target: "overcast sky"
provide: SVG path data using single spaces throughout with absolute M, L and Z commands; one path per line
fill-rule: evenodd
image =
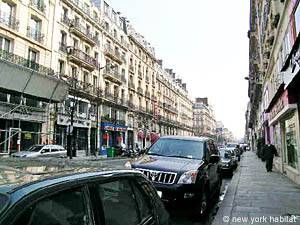
M 221 120 L 234 134 L 237 137 L 243 137 L 245 124 L 245 112 L 248 100 L 247 93 L 247 81 L 243 78 L 248 76 L 248 42 L 247 33 L 249 25 L 249 1 L 240 0 L 140 0 L 109 0 L 110 5 L 128 19 L 138 32 L 142 34 L 155 48 L 157 58 L 163 59 L 164 67 L 171 68 L 186 82 L 191 97 L 208 97 L 210 104 L 214 107 L 217 120 Z

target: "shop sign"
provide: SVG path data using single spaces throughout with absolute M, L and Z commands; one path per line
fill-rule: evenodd
M 269 114 L 269 119 L 271 120 L 276 117 L 276 116 L 280 111 L 284 109 L 285 104 L 284 103 L 284 99 L 281 97 L 277 102 L 272 109 Z
M 126 132 L 127 128 L 121 127 L 115 127 L 115 131 L 117 131 Z
M 114 127 L 112 126 L 106 125 L 108 126 L 103 126 L 103 130 L 113 131 L 114 129 Z

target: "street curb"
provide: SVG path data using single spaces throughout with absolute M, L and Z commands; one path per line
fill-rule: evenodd
M 213 220 L 211 225 L 213 225 L 228 224 L 228 223 L 224 223 L 225 221 L 224 222 L 224 217 L 228 217 L 231 218 L 232 214 L 233 207 L 235 206 L 234 200 L 236 195 L 238 185 L 241 173 L 242 167 L 241 167 L 243 160 L 244 159 L 241 159 L 240 164 L 231 181 L 228 187 L 227 191 L 223 200 L 220 205 L 216 215 L 215 216 Z

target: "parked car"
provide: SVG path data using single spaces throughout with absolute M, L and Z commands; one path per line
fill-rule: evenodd
M 12 154 L 13 157 L 26 157 L 30 158 L 35 157 L 49 157 L 53 156 L 58 157 L 65 157 L 67 156 L 67 152 L 62 146 L 58 145 L 32 145 L 28 150 L 24 151 L 17 152 Z
M 238 165 L 238 158 L 237 158 L 235 150 L 226 148 L 228 152 L 229 151 L 230 152 L 232 161 L 233 163 L 233 168 L 236 169 Z
M 91 225 L 99 224 L 114 225 L 170 225 L 169 215 L 165 209 L 163 204 L 151 182 L 150 182 L 139 172 L 130 170 L 114 171 L 93 171 L 69 174 L 67 172 L 59 173 L 59 176 L 38 173 L 38 175 L 28 174 L 24 175 L 24 170 L 19 175 L 15 168 L 10 171 L 0 169 L 0 175 L 6 179 L 0 179 L 0 224 L 11 225 Z M 16 172 L 16 176 L 12 175 Z
M 233 159 L 232 159 L 230 150 L 228 150 L 225 148 L 219 148 L 220 155 L 221 159 L 221 167 L 220 165 L 221 171 L 224 175 L 225 174 L 233 175 L 234 168 L 234 164 Z
M 173 136 L 165 136 L 158 139 L 147 151 L 145 155 L 138 160 L 131 163 L 131 167 L 144 173 L 149 180 L 153 182 L 162 199 L 167 202 L 176 202 L 192 204 L 194 207 L 194 214 L 200 217 L 205 214 L 210 203 L 215 195 L 219 195 L 222 180 L 220 176 L 219 165 L 220 158 L 217 147 L 212 139 L 208 138 L 193 137 Z

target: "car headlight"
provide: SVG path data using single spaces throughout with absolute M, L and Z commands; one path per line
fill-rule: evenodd
M 178 184 L 194 184 L 196 181 L 197 176 L 198 172 L 197 170 L 190 170 L 192 171 L 188 171 L 184 173 L 183 173 L 178 181 Z
M 132 168 L 130 161 L 127 161 L 124 165 L 125 168 L 130 169 Z

